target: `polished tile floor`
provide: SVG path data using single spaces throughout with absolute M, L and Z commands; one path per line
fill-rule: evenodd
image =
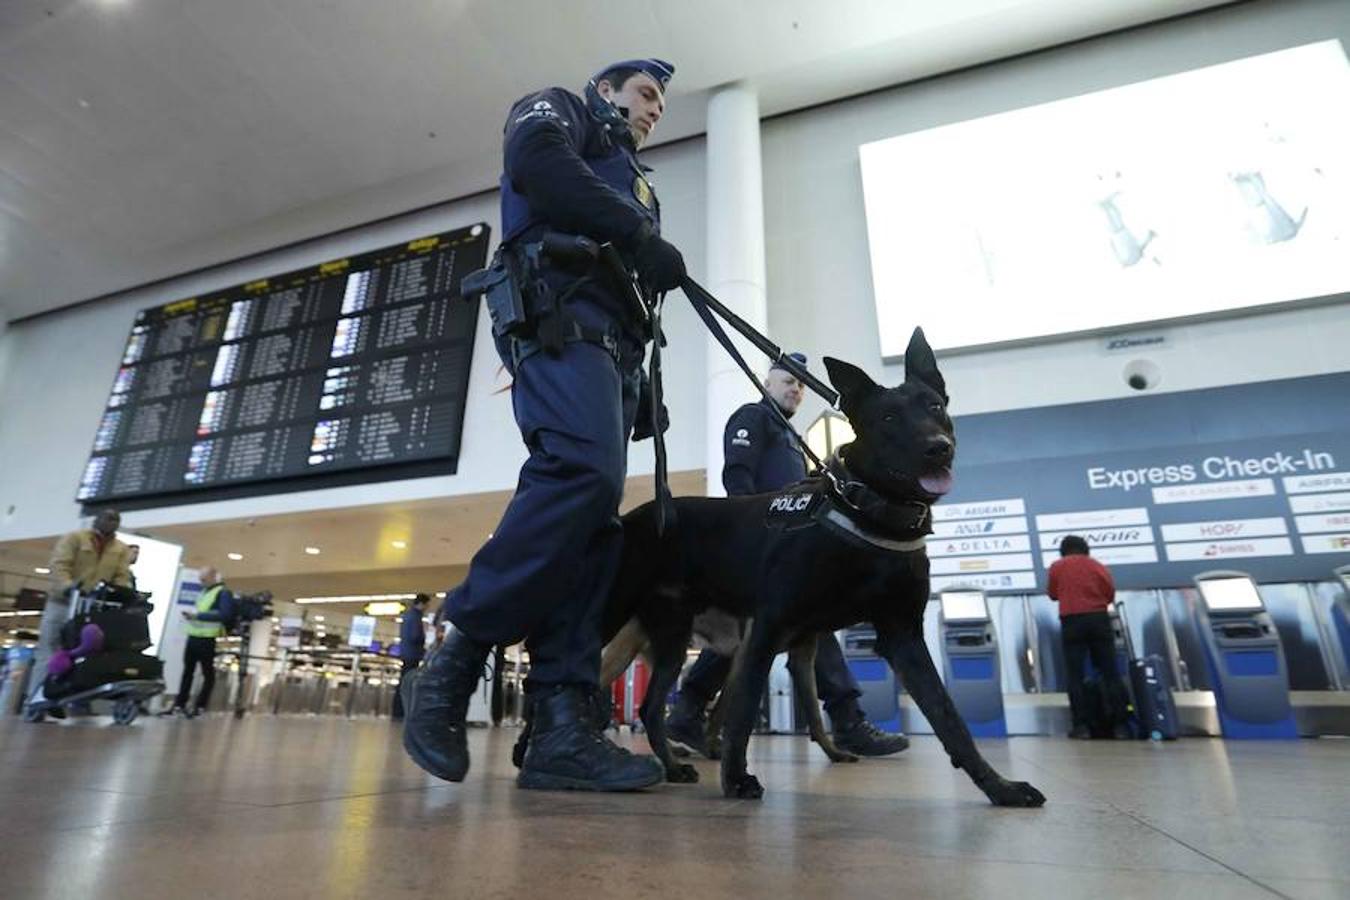
M 403 757 L 396 730 L 386 722 L 260 716 L 244 720 L 140 721 L 124 729 L 99 718 L 30 726 L 10 717 L 0 720 L 0 896 L 7 898 L 424 897 L 451 898 L 715 898 L 990 897 L 1002 898 L 1231 897 L 1350 898 L 1350 740 L 1228 744 L 1208 738 L 1161 745 L 1028 738 L 983 742 L 988 757 L 1006 773 L 1035 782 L 1050 798 L 1043 810 L 995 810 L 947 762 L 935 738 L 921 738 L 901 757 L 832 767 L 804 738 L 762 737 L 752 743 L 752 766 L 770 791 L 762 802 L 722 800 L 713 763 L 698 763 L 704 783 L 615 796 L 523 792 L 515 789 L 509 755 L 514 730 L 473 732 L 474 767 L 464 785 L 447 785 L 425 776 Z

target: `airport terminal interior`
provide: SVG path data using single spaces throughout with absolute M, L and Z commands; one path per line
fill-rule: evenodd
M 18 898 L 345 897 L 1350 897 L 1350 5 L 1342 0 L 1050 0 L 650 2 L 7 0 L 0 2 L 0 896 Z

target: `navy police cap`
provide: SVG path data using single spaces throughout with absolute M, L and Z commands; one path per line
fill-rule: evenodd
M 807 356 L 799 351 L 785 354 L 803 367 L 807 366 Z M 769 369 L 781 369 L 786 370 L 779 360 L 775 360 Z
M 652 58 L 621 61 L 607 66 L 592 80 L 598 82 L 606 73 L 621 69 L 634 69 L 646 74 L 656 81 L 663 92 L 674 73 L 674 66 L 663 60 Z

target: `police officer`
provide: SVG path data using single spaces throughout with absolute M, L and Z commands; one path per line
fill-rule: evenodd
M 217 639 L 225 634 L 225 623 L 233 618 L 234 601 L 232 593 L 225 587 L 221 574 L 213 567 L 206 567 L 200 571 L 202 590 L 192 610 L 184 610 L 182 614 L 186 621 L 187 639 L 184 651 L 183 670 L 176 700 L 167 714 L 179 714 L 192 719 L 204 710 L 209 703 L 215 681 L 214 663 Z M 201 667 L 202 683 L 194 704 L 189 708 L 194 667 Z
M 399 653 L 402 662 L 399 681 L 399 687 L 395 694 L 390 719 L 395 722 L 404 720 L 405 713 L 402 698 L 402 688 L 409 674 L 414 671 L 423 658 L 426 644 L 426 636 L 423 618 L 430 603 L 430 596 L 424 593 L 418 593 L 414 597 L 410 606 L 404 611 L 400 626 Z
M 654 757 L 634 755 L 608 742 L 592 712 L 599 672 L 601 610 L 617 568 L 622 536 L 617 510 L 626 476 L 626 446 L 637 416 L 647 325 L 632 277 L 647 297 L 676 288 L 686 275 L 681 253 L 660 236 L 659 205 L 637 151 L 662 116 L 672 65 L 645 58 L 610 65 L 588 83 L 584 98 L 556 86 L 527 96 L 514 104 L 506 120 L 501 198 L 503 242 L 496 261 L 521 282 L 527 325 L 512 322 L 488 297 L 498 352 L 513 377 L 513 410 L 529 455 L 501 523 L 471 561 L 467 579 L 447 596 L 448 635 L 405 684 L 404 748 L 419 766 L 444 780 L 462 781 L 470 764 L 464 727 L 468 704 L 492 647 L 525 640 L 531 663 L 528 690 L 534 728 L 517 781 L 525 789 L 633 790 L 659 783 L 665 770 Z M 558 233 L 612 246 L 621 269 L 578 258 L 539 261 L 538 248 Z
M 770 398 L 740 406 L 729 419 L 725 430 L 723 482 L 729 496 L 774 492 L 806 477 L 805 461 L 787 421 L 802 403 L 803 384 L 784 368 L 774 365 L 763 383 Z M 818 638 L 815 671 L 819 693 L 830 717 L 837 747 L 864 756 L 883 756 L 898 752 L 909 746 L 905 735 L 883 732 L 867 720 L 858 702 L 862 694 L 844 659 L 841 648 L 833 635 L 823 634 Z M 722 688 L 730 672 L 732 659 L 706 648 L 686 676 L 667 724 L 669 739 L 703 755 L 707 754 L 705 716 L 709 703 Z M 793 352 L 790 356 L 804 366 L 806 355 Z M 783 417 L 776 415 L 772 404 L 776 405 Z

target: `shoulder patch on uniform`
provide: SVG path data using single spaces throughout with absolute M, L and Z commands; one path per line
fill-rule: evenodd
M 744 428 L 738 428 L 732 438 L 731 443 L 736 446 L 740 446 L 747 447 L 751 446 L 750 434 L 748 429 Z

